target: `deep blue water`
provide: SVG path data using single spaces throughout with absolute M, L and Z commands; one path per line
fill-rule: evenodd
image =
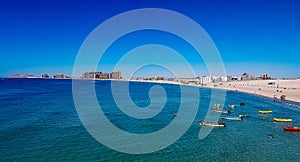
M 99 143 L 88 133 L 79 120 L 73 101 L 72 92 L 72 80 L 35 79 L 0 79 L 0 161 L 99 161 L 243 161 L 299 161 L 300 151 L 300 133 L 294 132 L 284 132 L 282 126 L 300 125 L 300 109 L 280 103 L 275 103 L 271 100 L 248 94 L 228 91 L 225 105 L 232 104 L 246 103 L 246 106 L 237 106 L 230 115 L 247 114 L 251 116 L 241 121 L 225 121 L 228 127 L 222 128 L 215 128 L 204 140 L 199 140 L 198 135 L 200 128 L 197 122 L 205 117 L 209 103 L 211 90 L 200 88 L 200 102 L 197 115 L 188 131 L 176 142 L 163 150 L 147 154 L 136 155 L 121 153 L 110 149 Z M 180 104 L 180 88 L 176 85 L 161 84 L 167 93 L 167 101 L 165 106 L 159 114 L 150 119 L 140 120 L 128 117 L 118 109 L 111 95 L 110 88 L 110 81 L 96 81 L 96 90 L 99 103 L 108 119 L 116 126 L 129 132 L 138 134 L 155 132 L 167 126 L 174 119 L 172 115 L 177 112 Z M 144 107 L 150 104 L 148 92 L 151 87 L 159 84 L 131 82 L 130 87 L 131 98 L 139 107 Z M 293 123 L 273 123 L 273 117 L 293 117 Z M 258 115 L 258 109 L 273 109 L 273 115 Z M 272 133 L 274 139 L 267 135 Z M 193 99 L 193 95 L 185 97 Z

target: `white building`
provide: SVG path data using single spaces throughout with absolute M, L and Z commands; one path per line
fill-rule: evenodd
M 212 82 L 212 77 L 208 76 L 201 76 L 203 77 L 199 77 L 199 84 L 207 84 Z

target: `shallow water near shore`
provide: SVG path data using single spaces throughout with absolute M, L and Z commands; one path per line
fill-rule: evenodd
M 1 79 L 0 84 L 0 155 L 1 161 L 44 161 L 48 160 L 55 161 L 147 161 L 253 161 L 299 161 L 300 139 L 300 132 L 284 132 L 282 126 L 300 125 L 300 109 L 286 104 L 274 102 L 270 99 L 259 97 L 254 95 L 237 92 L 227 91 L 224 109 L 231 109 L 226 106 L 232 104 L 237 105 L 229 116 L 237 116 L 242 113 L 250 116 L 240 121 L 225 121 L 227 126 L 223 128 L 216 128 L 205 138 L 200 140 L 198 136 L 200 127 L 197 120 L 203 120 L 208 110 L 210 99 L 211 89 L 194 87 L 200 90 L 200 102 L 197 115 L 188 131 L 176 142 L 163 150 L 147 154 L 135 155 L 122 153 L 112 150 L 97 142 L 85 129 L 79 119 L 73 101 L 71 80 L 37 79 Z M 110 91 L 110 81 L 95 81 L 97 95 L 99 103 L 108 119 L 116 126 L 129 132 L 138 134 L 154 132 L 163 128 L 172 122 L 180 104 L 180 89 L 178 85 L 152 83 L 130 82 L 131 99 L 140 107 L 144 107 L 150 104 L 149 89 L 154 85 L 160 85 L 166 90 L 167 100 L 165 105 L 161 112 L 152 119 L 138 120 L 130 118 L 120 111 L 114 101 Z M 273 117 L 285 117 L 294 119 L 292 123 L 273 123 Z M 273 110 L 273 114 L 259 115 L 257 111 L 267 109 Z M 239 102 L 244 102 L 246 106 L 239 106 Z M 190 98 L 194 96 L 183 96 Z

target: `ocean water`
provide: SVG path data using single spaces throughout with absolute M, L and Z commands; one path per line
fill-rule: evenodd
M 211 93 L 210 89 L 191 87 L 200 90 L 200 101 L 197 115 L 187 132 L 177 141 L 165 149 L 152 153 L 135 155 L 117 152 L 96 141 L 87 131 L 82 124 L 78 116 L 73 102 L 72 91 L 72 80 L 35 79 L 0 79 L 0 161 L 299 161 L 300 151 L 300 132 L 284 132 L 282 126 L 300 125 L 300 109 L 281 103 L 274 103 L 272 100 L 244 93 L 227 91 L 225 105 L 245 102 L 246 106 L 237 106 L 230 115 L 248 114 L 250 116 L 241 121 L 225 121 L 228 127 L 222 128 L 216 128 L 205 138 L 201 140 L 198 137 L 200 127 L 197 120 L 203 120 L 208 110 Z M 178 85 L 130 82 L 130 92 L 132 100 L 137 106 L 144 107 L 150 104 L 149 89 L 155 85 L 161 85 L 166 91 L 167 99 L 163 110 L 153 118 L 140 120 L 129 117 L 120 111 L 115 103 L 110 90 L 110 81 L 95 81 L 95 88 L 99 102 L 107 118 L 117 127 L 128 132 L 139 134 L 154 132 L 164 128 L 174 120 L 173 114 L 177 112 L 180 105 L 180 89 Z M 273 123 L 273 117 L 293 117 L 293 123 Z M 259 115 L 257 111 L 262 109 L 272 109 L 273 113 L 269 115 Z M 185 96 L 192 101 L 194 96 Z M 267 134 L 273 134 L 273 139 Z

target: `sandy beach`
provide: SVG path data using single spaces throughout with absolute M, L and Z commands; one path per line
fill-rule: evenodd
M 216 88 L 235 91 L 239 91 L 254 94 L 272 98 L 277 97 L 279 100 L 282 95 L 284 95 L 287 97 L 284 99 L 292 101 L 299 102 L 300 102 L 300 79 L 296 79 L 292 80 L 260 80 L 238 81 L 234 81 L 218 83 L 213 83 L 207 84 L 207 87 L 212 88 Z
M 214 88 L 227 90 L 243 92 L 253 94 L 270 98 L 274 99 L 274 97 L 276 97 L 278 101 L 282 95 L 285 95 L 285 100 L 296 102 L 298 106 L 300 103 L 300 79 L 287 79 L 285 80 L 281 79 L 277 79 L 275 80 L 259 80 L 237 81 L 230 81 L 226 82 L 210 83 L 203 86 L 204 87 L 209 88 Z M 203 87 L 200 85 L 192 84 L 185 84 L 173 81 L 159 80 L 135 80 L 131 79 L 129 80 L 119 80 L 117 81 L 122 81 L 145 82 L 153 83 L 168 84 L 174 84 L 181 85 L 190 86 Z

